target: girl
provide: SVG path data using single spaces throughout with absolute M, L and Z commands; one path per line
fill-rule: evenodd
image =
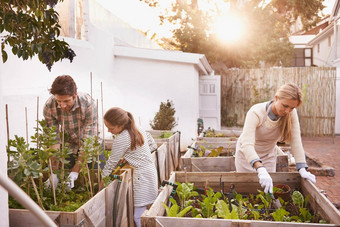
M 268 172 L 276 172 L 276 153 L 275 146 L 278 141 L 290 141 L 291 147 L 291 151 L 296 161 L 296 168 L 302 177 L 310 180 L 316 184 L 315 176 L 306 170 L 308 167 L 306 163 L 305 153 L 302 144 L 299 122 L 296 108 L 300 106 L 302 102 L 301 90 L 294 84 L 289 83 L 280 87 L 276 93 L 274 99 L 268 102 L 255 104 L 247 113 L 242 133 L 238 140 L 236 149 L 235 164 L 237 172 L 253 172 L 257 171 L 261 186 L 264 187 L 264 192 L 273 192 L 273 182 Z
M 109 132 L 116 135 L 112 148 L 111 154 L 103 170 L 103 177 L 110 175 L 112 171 L 116 166 L 119 160 L 123 157 L 131 166 L 135 167 L 133 174 L 134 206 L 134 220 L 137 227 L 141 226 L 140 218 L 142 214 L 146 209 L 148 205 L 153 203 L 158 194 L 157 170 L 151 156 L 151 151 L 155 150 L 157 146 L 150 134 L 137 128 L 132 114 L 118 107 L 114 107 L 107 111 L 104 116 L 104 123 Z

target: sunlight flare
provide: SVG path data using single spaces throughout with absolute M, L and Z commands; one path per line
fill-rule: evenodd
M 229 14 L 228 15 L 224 15 L 218 18 L 215 23 L 215 31 L 217 35 L 222 42 L 226 42 L 228 43 L 235 42 L 240 40 L 244 34 L 245 27 L 243 22 L 242 21 L 237 15 Z

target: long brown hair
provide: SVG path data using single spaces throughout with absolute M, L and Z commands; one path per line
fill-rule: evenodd
M 302 104 L 302 94 L 300 88 L 296 85 L 292 83 L 288 83 L 283 85 L 277 90 L 277 91 L 275 95 L 276 96 L 280 99 L 284 99 L 297 100 L 298 102 L 297 108 L 298 107 Z M 292 122 L 291 117 L 291 112 L 288 114 L 280 118 L 281 132 L 281 141 L 290 141 L 291 137 L 291 127 Z
M 113 126 L 124 126 L 124 129 L 128 130 L 131 140 L 131 150 L 135 150 L 137 145 L 138 146 L 142 146 L 144 143 L 144 138 L 140 131 L 137 128 L 134 119 L 133 115 L 131 113 L 124 110 L 118 107 L 113 107 L 106 111 L 105 115 L 104 116 L 104 120 Z

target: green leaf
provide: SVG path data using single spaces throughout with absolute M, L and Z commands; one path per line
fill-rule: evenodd
M 31 174 L 30 170 L 28 169 L 24 169 L 24 172 L 25 176 L 30 176 Z
M 285 220 L 285 216 L 288 216 L 289 214 L 289 212 L 285 210 L 285 209 L 281 207 L 282 208 L 277 209 L 276 211 L 272 213 L 272 215 L 275 221 L 283 221 Z

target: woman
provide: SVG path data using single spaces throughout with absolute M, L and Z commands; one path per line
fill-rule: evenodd
M 237 142 L 235 160 L 236 172 L 257 172 L 261 186 L 264 187 L 264 192 L 273 192 L 273 182 L 268 172 L 276 172 L 276 151 L 275 146 L 278 141 L 290 141 L 291 147 L 291 152 L 295 158 L 296 162 L 296 168 L 302 177 L 310 180 L 316 184 L 315 176 L 306 170 L 308 167 L 306 163 L 305 153 L 302 145 L 299 122 L 296 108 L 300 106 L 302 102 L 301 90 L 294 84 L 288 83 L 280 87 L 276 93 L 274 99 L 268 102 L 258 103 L 251 107 L 246 116 L 243 131 Z
M 140 218 L 142 214 L 146 209 L 148 205 L 153 203 L 158 194 L 157 170 L 151 157 L 151 151 L 155 150 L 157 146 L 150 134 L 137 128 L 132 114 L 120 108 L 114 107 L 107 111 L 104 116 L 104 123 L 109 132 L 116 135 L 112 148 L 111 154 L 103 170 L 103 177 L 110 175 L 112 171 L 116 166 L 119 160 L 123 157 L 131 166 L 135 167 L 133 174 L 134 206 L 134 219 L 137 227 L 141 225 Z

